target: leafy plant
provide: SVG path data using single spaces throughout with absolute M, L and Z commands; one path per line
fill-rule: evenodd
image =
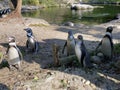
M 29 4 L 30 5 L 39 5 L 39 0 L 23 0 L 23 4 L 25 5 Z

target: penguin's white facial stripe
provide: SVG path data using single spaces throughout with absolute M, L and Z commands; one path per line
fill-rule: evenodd
M 9 38 L 8 41 L 10 42 L 12 39 L 13 38 Z
M 9 42 L 13 40 L 13 38 L 9 37 L 8 40 Z
M 8 44 L 11 46 L 16 46 L 16 45 L 15 41 L 13 44 L 13 42 Z
M 75 38 L 73 36 L 69 36 L 69 39 L 72 40 Z
M 32 36 L 32 34 L 31 33 L 27 33 L 27 36 Z

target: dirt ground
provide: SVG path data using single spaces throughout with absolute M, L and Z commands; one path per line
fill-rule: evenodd
M 10 71 L 7 67 L 0 69 L 0 90 L 120 90 L 120 69 L 112 67 L 111 63 L 102 63 L 96 66 L 99 68 L 95 68 L 88 70 L 78 67 L 74 65 L 70 66 L 58 66 L 60 67 L 49 66 L 53 63 L 52 48 L 53 43 L 55 43 L 61 46 L 61 48 L 62 48 L 64 44 L 67 37 L 67 31 L 72 30 L 74 34 L 75 38 L 80 34 L 83 35 L 85 42 L 86 48 L 89 50 L 94 50 L 96 46 L 101 39 L 105 33 L 105 30 L 107 26 L 113 26 L 114 28 L 113 35 L 113 39 L 114 43 L 119 43 L 120 37 L 120 20 L 115 20 L 108 23 L 92 26 L 88 26 L 81 24 L 72 27 L 68 26 L 64 26 L 52 25 L 49 24 L 45 21 L 41 19 L 25 18 L 24 17 L 23 22 L 24 23 L 15 22 L 17 21 L 12 21 L 4 23 L 5 22 L 0 22 L 0 51 L 1 53 L 5 53 L 8 41 L 7 41 L 9 36 L 15 36 L 17 44 L 21 51 L 24 57 L 24 59 L 22 62 L 22 71 L 20 72 L 16 70 Z M 27 41 L 26 33 L 23 29 L 28 27 L 32 28 L 34 34 L 37 40 L 39 41 L 40 45 L 40 50 L 37 54 L 33 54 L 31 53 L 27 54 L 25 51 L 26 39 Z

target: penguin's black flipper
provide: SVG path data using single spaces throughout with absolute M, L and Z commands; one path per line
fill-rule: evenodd
M 102 43 L 102 39 L 96 48 L 95 51 L 96 53 L 98 49 L 101 45 Z
M 82 47 L 81 49 L 82 53 L 81 54 L 81 66 L 84 67 L 84 59 L 86 54 L 84 49 Z
M 21 60 L 23 60 L 23 56 L 19 48 L 16 46 L 15 48 L 17 49 L 20 59 Z
M 8 45 L 7 49 L 5 54 L 9 54 L 8 53 L 10 46 Z
M 64 45 L 62 50 L 62 54 L 64 54 L 65 47 L 67 46 L 67 40 Z
M 27 39 L 26 44 L 27 49 L 28 47 L 28 45 L 29 41 Z
M 39 42 L 36 41 L 35 44 L 35 52 L 36 54 L 39 50 L 39 45 L 40 47 Z
M 90 56 L 84 44 L 85 43 L 82 43 L 82 47 L 81 48 L 82 54 L 81 61 L 82 67 L 89 68 L 89 69 L 93 67 L 92 63 L 90 61 Z
M 85 48 L 84 42 L 82 42 L 81 47 L 82 54 L 81 55 L 81 64 L 83 68 L 84 66 L 84 61 L 86 57 L 87 51 L 86 46 Z

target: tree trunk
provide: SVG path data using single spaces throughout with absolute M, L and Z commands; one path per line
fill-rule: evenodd
M 17 1 L 19 0 L 11 0 L 11 1 L 15 10 L 16 6 L 17 8 Z
M 17 17 L 21 17 L 21 10 L 22 4 L 22 0 L 17 0 L 17 6 L 15 10 L 16 11 L 13 11 L 16 16 Z M 14 15 L 13 14 L 13 16 L 14 16 Z
M 12 3 L 15 9 L 15 10 L 11 12 L 8 16 L 0 19 L 0 21 L 8 21 L 12 19 L 20 18 L 20 20 L 22 16 L 21 15 L 21 10 L 22 4 L 22 0 L 11 0 Z M 17 6 L 16 4 L 17 2 Z

